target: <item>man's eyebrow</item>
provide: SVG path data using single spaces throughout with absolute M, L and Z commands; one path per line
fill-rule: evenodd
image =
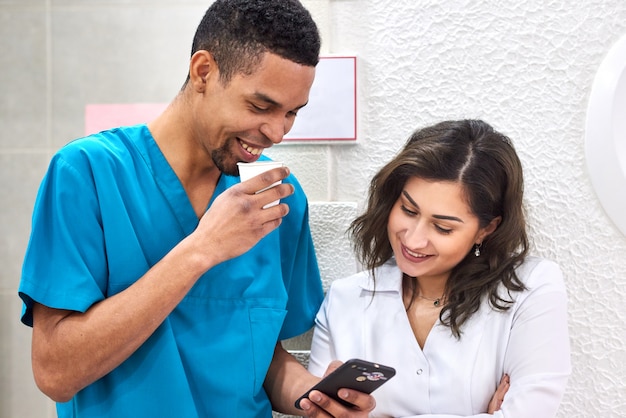
M 444 215 L 433 215 L 434 218 L 442 220 L 446 220 L 455 221 L 457 222 L 464 223 L 463 220 L 457 217 Z M 402 193 L 409 202 L 417 208 L 419 208 L 419 206 L 406 191 L 407 190 L 403 190 Z
M 256 92 L 252 95 L 257 99 L 267 103 L 268 104 L 275 107 L 282 107 L 282 104 L 263 93 L 257 92 Z M 304 107 L 309 103 L 307 102 L 293 109 L 294 110 L 298 110 Z
M 252 95 L 257 99 L 263 101 L 269 104 L 280 108 L 281 104 L 263 93 L 256 92 Z

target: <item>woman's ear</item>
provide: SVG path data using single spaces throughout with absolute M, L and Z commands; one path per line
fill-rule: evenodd
M 211 53 L 205 50 L 199 50 L 194 53 L 190 59 L 189 72 L 190 83 L 197 92 L 204 92 L 206 89 L 207 82 L 211 81 L 211 77 L 217 77 L 219 72 L 218 71 L 216 62 Z
M 489 235 L 495 231 L 501 222 L 502 218 L 503 217 L 499 216 L 494 218 L 493 218 L 488 225 L 480 230 L 477 238 L 477 242 L 475 243 L 479 244 Z

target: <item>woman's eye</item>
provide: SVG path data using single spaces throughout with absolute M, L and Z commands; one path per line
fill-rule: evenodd
M 440 226 L 435 224 L 435 226 L 436 230 L 443 234 L 450 234 L 452 231 L 452 229 L 450 229 L 444 228 Z
M 406 207 L 407 206 L 402 205 L 401 207 L 402 211 L 406 213 L 408 215 L 413 216 L 417 215 L 417 212 L 411 210 Z

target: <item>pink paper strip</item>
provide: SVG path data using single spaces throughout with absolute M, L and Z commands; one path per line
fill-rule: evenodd
M 130 104 L 87 104 L 85 110 L 85 134 L 87 135 L 116 127 L 150 122 L 157 116 L 167 107 L 168 103 L 134 103 Z

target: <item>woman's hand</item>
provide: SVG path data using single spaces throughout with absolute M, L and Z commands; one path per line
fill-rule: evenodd
M 498 387 L 491 400 L 488 406 L 488 413 L 492 414 L 500 409 L 504 399 L 504 397 L 508 390 L 510 386 L 510 377 L 505 373 L 502 377 Z

